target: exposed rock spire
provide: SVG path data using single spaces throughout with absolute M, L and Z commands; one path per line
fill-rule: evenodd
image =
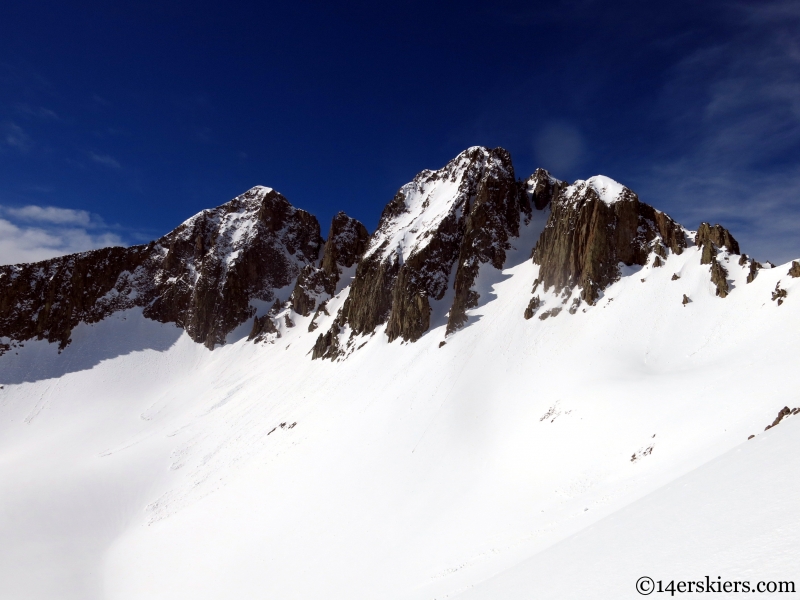
M 307 316 L 316 309 L 318 305 L 335 294 L 343 272 L 354 267 L 366 248 L 369 235 L 364 225 L 348 216 L 343 212 L 339 212 L 333 219 L 319 268 L 311 264 L 305 266 L 300 273 L 290 299 L 294 310 L 303 316 Z
M 550 217 L 533 253 L 533 262 L 540 265 L 539 280 L 545 290 L 554 286 L 556 293 L 579 285 L 581 298 L 591 305 L 596 301 L 601 290 L 620 277 L 619 262 L 628 265 L 645 265 L 651 252 L 665 259 L 669 250 L 679 255 L 687 245 L 683 228 L 664 213 L 640 201 L 634 192 L 606 177 L 598 176 L 585 181 L 579 181 L 560 190 L 552 205 Z

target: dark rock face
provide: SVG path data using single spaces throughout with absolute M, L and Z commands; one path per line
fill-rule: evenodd
M 248 341 L 253 341 L 258 342 L 263 341 L 268 334 L 275 334 L 278 338 L 280 335 L 271 316 L 268 314 L 261 317 L 254 317 L 253 327 L 248 337 Z
M 340 328 L 335 320 L 328 332 L 319 336 L 315 343 L 312 353 L 313 359 L 320 358 L 327 358 L 332 360 L 339 356 L 340 352 L 338 337 L 340 333 Z
M 369 235 L 365 227 L 358 221 L 349 217 L 340 211 L 333 219 L 319 268 L 308 264 L 301 272 L 291 296 L 292 307 L 298 313 L 304 316 L 310 315 L 320 302 L 328 299 L 336 293 L 343 269 L 348 269 L 357 263 L 367 246 Z
M 530 301 L 526 308 L 523 316 L 527 320 L 531 319 L 541 304 L 540 296 L 534 296 Z
M 323 272 L 330 276 L 328 280 L 330 286 L 327 290 L 328 294 L 333 294 L 341 276 L 343 268 L 350 268 L 358 262 L 366 249 L 369 241 L 369 233 L 363 224 L 342 212 L 338 212 L 332 221 L 320 266 Z
M 716 287 L 716 293 L 717 297 L 726 298 L 729 292 L 729 287 L 727 279 L 728 272 L 715 258 L 712 263 L 711 272 L 711 281 Z
M 537 210 L 544 210 L 556 198 L 561 189 L 567 186 L 565 183 L 559 180 L 554 179 L 546 170 L 539 168 L 525 181 L 525 193 L 528 198 L 529 203 Z
M 730 290 L 727 280 L 728 272 L 717 260 L 717 251 L 724 246 L 731 254 L 740 254 L 739 244 L 733 237 L 728 230 L 717 224 L 712 226 L 704 222 L 700 226 L 695 237 L 695 245 L 701 248 L 701 264 L 711 264 L 711 282 L 716 286 L 716 295 L 721 298 L 726 298 Z M 757 276 L 751 263 L 751 270 L 747 282 L 749 283 Z
M 31 264 L 0 267 L 0 335 L 17 340 L 36 338 L 60 343 L 62 348 L 69 342 L 71 330 L 80 322 L 97 322 L 115 311 L 144 306 L 144 317 L 166 323 L 174 323 L 186 330 L 192 339 L 210 348 L 225 343 L 226 334 L 255 314 L 250 300 L 273 301 L 274 290 L 291 284 L 304 266 L 317 260 L 322 241 L 317 220 L 307 212 L 293 208 L 282 195 L 268 188 L 256 187 L 223 205 L 200 213 L 163 237 L 147 245 L 128 248 L 108 248 Z
M 788 296 L 788 291 L 780 287 L 780 280 L 776 285 L 775 289 L 772 293 L 772 300 L 777 302 L 777 305 L 780 306 Z
M 578 182 L 561 190 L 552 204 L 551 214 L 533 253 L 533 261 L 540 266 L 539 279 L 546 290 L 553 286 L 557 293 L 568 288 L 581 287 L 581 299 L 592 305 L 598 299 L 600 291 L 620 278 L 619 262 L 628 265 L 645 265 L 651 252 L 666 259 L 668 249 L 679 255 L 687 245 L 683 228 L 665 214 L 640 201 L 633 191 L 603 177 Z
M 716 250 L 720 248 L 725 247 L 732 254 L 740 254 L 739 244 L 733 237 L 728 230 L 717 224 L 712 226 L 704 222 L 700 226 L 695 237 L 695 245 L 702 248 L 702 253 L 701 264 L 711 264 L 712 260 L 716 255 Z
M 797 414 L 798 410 L 797 407 L 793 410 L 786 406 L 779 411 L 776 417 L 772 423 L 765 428 L 765 432 L 766 431 L 776 426 L 786 417 L 793 414 Z
M 792 277 L 795 278 L 800 277 L 800 262 L 796 261 L 793 261 L 791 266 L 790 269 L 787 274 Z
M 90 323 L 98 322 L 111 313 L 134 306 L 133 291 L 141 287 L 150 287 L 143 274 L 153 267 L 153 249 L 148 246 L 135 246 L 130 248 L 108 248 L 53 259 L 36 263 L 0 267 L 0 335 L 14 340 L 45 339 L 52 343 L 58 342 L 61 350 L 69 343 L 72 329 L 81 322 Z
M 502 269 L 510 245 L 509 240 L 519 235 L 520 224 L 530 219 L 532 212 L 531 203 L 546 206 L 555 183 L 544 171 L 539 171 L 527 182 L 516 182 L 510 157 L 505 150 L 476 147 L 463 152 L 440 171 L 422 171 L 412 182 L 403 186 L 385 208 L 363 258 L 358 265 L 352 288 L 336 320 L 337 331 L 342 331 L 346 324 L 354 334 L 369 333 L 384 322 L 389 340 L 415 341 L 430 328 L 431 301 L 441 301 L 452 281 L 454 295 L 448 318 L 447 332 L 451 333 L 465 324 L 467 310 L 477 304 L 478 295 L 473 286 L 481 265 L 488 263 Z M 325 334 L 319 336 L 313 358 L 331 357 L 333 338 Z
M 757 276 L 759 270 L 763 268 L 761 264 L 756 261 L 751 259 L 749 263 L 749 272 L 747 276 L 746 281 L 748 284 L 753 282 Z
M 466 311 L 478 305 L 478 294 L 472 289 L 481 265 L 488 263 L 497 269 L 502 269 L 506 259 L 506 251 L 510 249 L 510 239 L 519 236 L 521 218 L 529 221 L 532 215 L 531 202 L 535 205 L 537 210 L 542 210 L 548 205 L 559 183 L 542 169 L 538 169 L 527 181 L 523 193 L 515 183 L 510 157 L 505 153 L 500 156 L 502 167 L 491 172 L 479 183 L 476 196 L 465 221 L 464 234 L 460 245 L 455 282 L 455 295 L 446 330 L 448 334 L 460 329 L 467 321 Z

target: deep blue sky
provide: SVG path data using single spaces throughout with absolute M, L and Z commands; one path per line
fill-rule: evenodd
M 5 3 L 0 31 L 0 263 L 117 241 L 132 243 L 161 235 L 203 208 L 216 206 L 256 184 L 270 185 L 319 218 L 325 235 L 332 214 L 343 209 L 373 230 L 384 204 L 422 168 L 438 168 L 469 145 L 503 146 L 510 151 L 520 178 L 542 165 L 568 181 L 601 173 L 616 178 L 693 229 L 703 219 L 729 225 L 747 253 L 779 262 L 800 256 L 800 2 L 609 2 L 574 0 L 559 2 L 492 2 L 314 3 L 155 2 L 95 3 L 31 2 Z

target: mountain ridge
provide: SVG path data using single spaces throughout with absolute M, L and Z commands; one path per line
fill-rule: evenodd
M 8 349 L 0 359 L 0 479 L 8 492 L 0 497 L 0 597 L 116 600 L 251 597 L 425 600 L 450 597 L 560 598 L 581 587 L 600 598 L 632 598 L 637 577 L 693 577 L 699 563 L 705 572 L 785 579 L 800 549 L 796 496 L 798 384 L 800 263 L 754 266 L 725 228 L 708 224 L 689 231 L 605 178 L 567 184 L 541 171 L 511 184 L 501 153 L 480 149 L 464 157 L 438 212 L 414 211 L 443 183 L 429 170 L 423 191 L 390 207 L 387 252 L 361 259 L 370 237 L 349 216 L 337 215 L 324 245 L 315 222 L 261 187 L 232 210 L 211 211 L 191 221 L 167 244 L 137 247 L 146 296 L 116 284 L 125 259 L 93 260 L 123 250 L 113 249 L 39 273 L 41 264 L 16 267 L 17 317 L 28 323 L 35 339 L 19 343 L 4 337 Z M 390 299 L 388 311 L 371 331 L 335 325 L 368 262 L 395 274 L 376 290 Z M 407 290 L 426 291 L 428 327 L 415 341 L 387 335 L 394 299 L 417 301 Z M 246 279 L 249 236 L 255 233 L 286 268 Z M 77 320 L 59 354 L 59 338 L 37 340 L 35 326 L 49 296 L 51 314 Z M 447 332 L 456 297 L 456 274 L 468 257 L 464 290 L 478 297 L 461 328 Z M 118 300 L 120 309 L 90 324 L 77 318 L 96 305 L 95 297 Z M 158 300 L 172 303 L 186 328 L 143 315 Z M 405 310 L 398 332 L 419 332 L 426 312 Z M 311 360 L 320 333 L 337 353 Z M 69 312 L 63 301 L 80 297 L 80 289 L 95 290 Z M 700 520 L 705 543 L 686 550 Z M 575 577 L 576 551 L 590 571 Z
M 512 242 L 537 214 L 547 220 L 529 255 L 542 268 L 521 315 L 528 320 L 545 305 L 536 288 L 553 288 L 573 315 L 582 305 L 594 305 L 606 287 L 621 277 L 620 266 L 661 265 L 669 252 L 679 254 L 692 243 L 702 249 L 701 265 L 710 265 L 710 280 L 721 299 L 730 293 L 728 270 L 716 257 L 722 250 L 739 256 L 739 245 L 725 227 L 703 223 L 694 233 L 643 201 L 627 187 L 601 175 L 567 185 L 540 168 L 525 180 L 517 179 L 508 151 L 477 146 L 465 150 L 439 170 L 423 170 L 386 205 L 376 231 L 370 235 L 363 224 L 340 212 L 333 218 L 325 244 L 316 217 L 293 206 L 274 189 L 258 185 L 219 207 L 202 211 L 156 241 L 127 248 L 107 248 L 28 264 L 0 267 L 0 352 L 28 339 L 46 339 L 64 349 L 77 323 L 94 323 L 118 311 L 141 305 L 147 318 L 181 327 L 197 342 L 213 349 L 238 327 L 252 319 L 251 340 L 279 332 L 273 318 L 284 307 L 301 316 L 327 312 L 327 301 L 349 284 L 349 292 L 330 327 L 317 336 L 311 358 L 338 358 L 349 336 L 370 334 L 385 323 L 388 340 L 415 341 L 429 330 L 433 305 L 448 295 L 446 337 L 452 335 L 468 322 L 467 313 L 481 302 L 474 285 L 483 267 L 502 270 Z M 749 284 L 763 266 L 741 253 L 738 266 L 749 269 Z M 562 310 L 559 304 L 539 313 L 553 317 Z

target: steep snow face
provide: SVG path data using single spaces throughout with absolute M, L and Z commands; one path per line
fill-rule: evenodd
M 601 175 L 597 175 L 585 180 L 578 180 L 566 188 L 565 193 L 566 198 L 576 202 L 587 197 L 587 195 L 591 190 L 601 200 L 607 205 L 611 205 L 617 202 L 631 199 L 634 195 L 630 189 L 608 177 Z
M 790 264 L 762 270 L 747 284 L 748 268 L 721 249 L 715 258 L 729 270 L 731 294 L 718 298 L 699 248 L 691 247 L 653 264 L 625 268 L 592 310 L 525 321 L 520 316 L 540 268 L 523 257 L 505 267 L 481 292 L 488 301 L 467 311 L 471 322 L 440 347 L 446 325 L 440 322 L 413 344 L 388 343 L 382 331 L 357 339 L 359 347 L 343 362 L 308 360 L 315 334 L 307 331 L 312 319 L 283 308 L 279 316 L 281 337 L 259 345 L 240 341 L 210 352 L 172 326 L 144 319 L 136 308 L 75 329 L 73 343 L 60 354 L 47 342 L 26 342 L 0 358 L 0 483 L 10 493 L 0 493 L 0 597 L 16 599 L 210 599 L 262 597 L 430 600 L 474 592 L 476 598 L 583 597 L 635 598 L 634 576 L 694 578 L 692 559 L 711 575 L 797 579 L 773 567 L 795 559 L 800 543 L 796 497 L 797 414 L 764 432 L 784 405 L 797 407 L 800 312 L 800 279 L 789 275 Z M 349 290 L 333 296 L 317 318 L 323 331 L 330 327 Z M 614 566 L 617 551 L 626 565 Z
M 435 171 L 425 170 L 420 173 L 410 182 L 404 185 L 387 208 L 365 254 L 365 259 L 377 254 L 382 261 L 394 256 L 402 264 L 427 245 L 448 216 L 454 216 L 457 221 L 474 199 L 478 182 L 488 174 L 492 174 L 499 178 L 513 176 L 513 169 L 496 154 L 483 147 L 472 147 L 463 152 L 441 169 Z

